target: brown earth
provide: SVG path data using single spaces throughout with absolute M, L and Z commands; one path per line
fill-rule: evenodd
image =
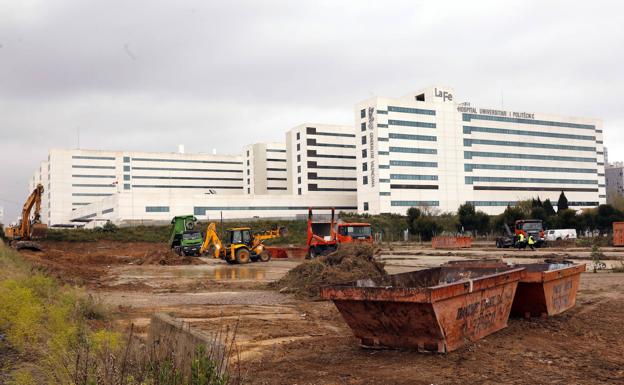
M 126 331 L 132 323 L 140 335 L 145 333 L 150 315 L 155 312 L 169 313 L 202 330 L 213 331 L 238 325 L 237 341 L 243 369 L 250 384 L 460 384 L 466 383 L 503 384 L 624 384 L 624 273 L 583 273 L 576 307 L 565 313 L 548 319 L 511 319 L 507 328 L 447 355 L 421 354 L 409 351 L 362 349 L 331 302 L 303 300 L 264 288 L 268 282 L 276 281 L 302 261 L 276 260 L 239 266 L 203 258 L 189 261 L 173 258 L 177 265 L 159 265 L 167 246 L 154 244 L 97 242 L 92 244 L 69 244 L 48 242 L 43 253 L 23 252 L 26 258 L 54 273 L 66 282 L 81 282 L 112 307 L 115 327 Z M 464 257 L 459 252 L 446 256 L 434 255 L 406 256 L 406 261 L 386 261 L 386 267 L 392 274 Z M 480 258 L 490 254 L 476 248 L 472 250 Z M 144 264 L 136 263 L 140 257 Z

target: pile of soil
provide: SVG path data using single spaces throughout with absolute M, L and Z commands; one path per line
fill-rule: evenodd
M 375 278 L 387 275 L 383 263 L 376 261 L 374 257 L 379 253 L 379 249 L 367 244 L 359 244 L 354 243 L 340 245 L 339 249 L 331 254 L 307 261 L 291 270 L 279 280 L 270 284 L 269 286 L 282 292 L 295 294 L 297 298 L 320 299 L 320 287 L 328 285 L 342 284 L 361 279 Z

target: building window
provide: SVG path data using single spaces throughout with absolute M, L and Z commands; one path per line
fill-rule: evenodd
M 126 190 L 130 190 L 130 184 L 124 184 L 124 189 Z
M 300 143 L 297 143 L 296 147 L 298 152 L 299 150 L 300 152 Z
M 366 109 L 362 109 L 360 112 L 360 116 L 361 118 L 365 118 L 366 114 Z
M 297 132 L 296 135 L 296 139 L 299 140 L 300 140 L 300 132 Z
M 368 176 L 364 175 L 366 176 L 363 176 L 363 185 L 367 185 L 368 183 Z
M 248 177 L 247 181 L 247 185 L 250 185 L 250 180 Z
M 299 175 L 298 180 L 298 184 L 299 184 L 303 183 L 301 182 L 301 178 Z
M 126 163 L 130 162 L 130 157 L 124 156 L 123 158 L 123 162 Z
M 364 149 L 362 151 L 362 157 L 365 158 L 367 157 L 367 151 L 368 150 Z
M 366 124 L 367 123 L 363 122 L 361 124 L 361 131 L 365 131 L 366 129 Z
M 250 175 L 250 171 L 251 170 L 247 169 L 247 175 Z
M 247 193 L 250 194 L 250 188 L 247 188 Z
M 300 188 L 298 188 L 298 195 L 302 195 L 302 189 Z
M 362 170 L 363 172 L 367 171 L 367 164 L 368 163 L 364 162 L 362 164 Z
M 169 207 L 167 206 L 145 206 L 146 212 L 169 212 Z
M 368 202 L 363 202 L 363 209 L 364 211 L 368 211 L 369 210 L 369 206 Z
M 297 161 L 300 162 L 301 160 L 301 156 L 299 153 L 297 156 Z
M 124 165 L 123 167 L 123 171 L 128 172 L 130 172 L 130 166 L 128 165 Z
M 250 156 L 250 152 L 248 149 L 246 153 L 247 155 L 248 158 Z
M 361 142 L 363 145 L 367 143 L 367 139 L 365 134 L 364 136 L 361 137 Z
M 130 175 L 126 174 L 124 174 L 124 181 L 130 181 Z
M 250 164 L 250 160 L 248 158 L 247 160 L 246 163 L 247 161 L 247 166 L 251 165 Z
M 301 165 L 298 165 L 297 168 L 297 172 L 300 173 L 301 173 Z

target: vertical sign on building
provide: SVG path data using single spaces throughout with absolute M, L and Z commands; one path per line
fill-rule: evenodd
M 371 187 L 375 187 L 375 158 L 374 153 L 375 155 L 374 148 L 374 114 L 375 110 L 374 107 L 368 107 L 368 118 L 369 140 L 369 152 L 371 161 L 370 162 L 370 175 Z

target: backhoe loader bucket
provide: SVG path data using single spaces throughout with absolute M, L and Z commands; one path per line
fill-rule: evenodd
M 31 230 L 31 238 L 34 239 L 41 239 L 46 237 L 47 233 L 47 225 L 39 223 L 36 223 L 32 225 Z
M 523 268 L 498 267 L 473 269 L 461 267 L 444 266 L 419 271 L 387 276 L 382 278 L 359 280 L 349 284 L 321 288 L 321 296 L 325 299 L 331 299 L 364 347 L 412 348 L 422 352 L 433 352 L 446 353 L 457 349 L 468 342 L 477 340 L 506 327 L 518 281 L 522 277 Z

